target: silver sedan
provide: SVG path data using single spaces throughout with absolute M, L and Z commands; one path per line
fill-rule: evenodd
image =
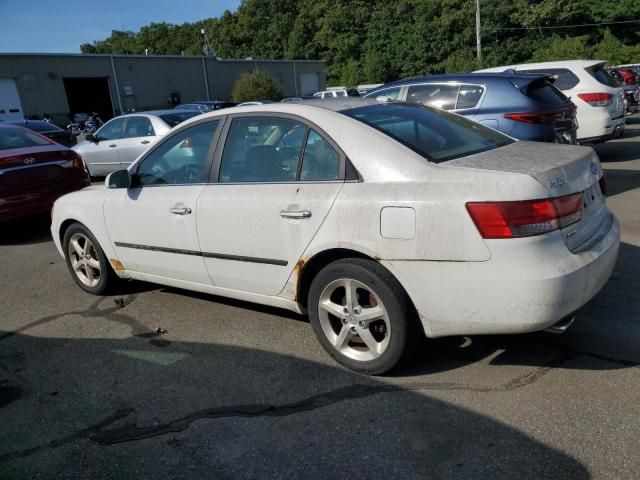
M 201 113 L 197 111 L 158 110 L 141 113 L 134 113 L 120 116 L 113 119 L 108 122 L 92 135 L 87 135 L 84 141 L 73 147 L 74 151 L 82 156 L 89 170 L 91 176 L 104 176 L 112 172 L 126 168 L 141 154 L 154 144 L 174 127 L 186 120 Z

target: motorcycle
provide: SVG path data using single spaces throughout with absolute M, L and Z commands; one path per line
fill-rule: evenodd
M 98 130 L 104 123 L 95 111 L 89 116 L 82 114 L 74 114 L 73 118 L 73 122 L 66 126 L 66 130 L 76 136 L 83 134 L 91 134 Z

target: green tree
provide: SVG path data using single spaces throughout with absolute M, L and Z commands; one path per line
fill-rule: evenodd
M 281 100 L 283 96 L 282 91 L 276 81 L 267 74 L 258 70 L 257 71 L 242 74 L 235 83 L 232 90 L 232 97 L 234 101 L 241 102 L 256 100 L 272 100 L 276 101 Z

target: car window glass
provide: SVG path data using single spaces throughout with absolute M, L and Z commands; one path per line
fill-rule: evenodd
M 128 117 L 125 129 L 124 138 L 131 138 L 149 136 L 154 136 L 155 133 L 150 120 L 146 117 L 137 117 Z
M 228 132 L 221 161 L 219 182 L 282 182 L 295 181 L 297 173 L 298 164 L 304 140 L 305 125 L 293 120 L 282 118 L 254 117 L 256 118 L 238 118 L 233 120 Z
M 397 100 L 401 91 L 401 87 L 394 87 L 372 93 L 365 96 L 367 98 L 373 98 L 382 100 L 384 99 L 392 101 Z
M 617 87 L 617 83 L 610 73 L 605 70 L 602 65 L 598 65 L 593 67 L 585 69 L 591 74 L 592 78 L 593 77 L 600 83 L 607 86 L 612 87 Z
M 171 136 L 142 161 L 138 169 L 137 176 L 139 185 L 185 184 L 206 182 L 206 175 L 209 158 L 208 154 L 210 146 L 219 122 L 218 120 L 204 123 L 183 130 Z
M 466 109 L 473 108 L 477 107 L 480 100 L 484 91 L 484 87 L 477 85 L 461 85 L 460 88 L 456 105 L 456 109 Z
M 531 82 L 527 88 L 526 95 L 536 101 L 547 105 L 558 106 L 565 106 L 568 102 L 568 98 L 556 87 L 547 80 L 543 78 L 542 79 Z
M 310 130 L 304 152 L 300 176 L 300 180 L 305 181 L 322 181 L 337 180 L 339 175 L 340 161 L 340 154 L 321 136 L 314 129 Z
M 336 91 L 335 93 L 337 97 L 345 97 L 347 96 L 347 92 L 343 91 Z
M 413 85 L 408 88 L 407 101 L 435 107 L 447 110 L 452 110 L 456 108 L 456 103 L 459 85 L 428 84 L 423 85 Z
M 556 79 L 554 84 L 558 89 L 563 90 L 568 90 L 575 87 L 579 82 L 579 78 L 573 73 L 567 69 L 550 68 L 548 69 L 540 69 L 518 70 L 519 73 L 545 73 L 549 75 L 553 75 Z
M 113 140 L 117 139 L 122 138 L 123 129 L 125 122 L 125 118 L 119 118 L 112 120 L 106 124 L 96 132 L 96 137 L 102 140 Z
M 511 138 L 491 129 L 460 116 L 433 108 L 428 108 L 413 104 L 402 104 L 382 103 L 343 111 L 342 113 L 358 120 L 388 135 L 432 162 L 438 163 L 484 151 L 491 150 L 513 142 Z
M 160 117 L 171 129 L 186 120 L 200 114 L 200 112 L 195 110 L 187 111 L 174 112 L 166 114 L 161 114 Z
M 44 138 L 23 128 L 0 128 L 0 150 L 5 150 L 18 148 L 37 147 L 51 144 L 51 142 Z

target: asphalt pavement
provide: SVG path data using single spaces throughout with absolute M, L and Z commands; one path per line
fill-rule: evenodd
M 306 318 L 280 310 L 147 284 L 135 283 L 113 297 L 97 297 L 84 293 L 73 282 L 52 243 L 46 216 L 0 226 L 0 479 L 140 479 L 393 478 L 510 479 L 637 478 L 640 474 L 640 199 L 640 118 L 629 118 L 625 137 L 596 147 L 606 171 L 609 192 L 608 203 L 621 220 L 623 241 L 617 266 L 606 288 L 578 312 L 576 324 L 564 335 L 538 334 L 511 336 L 459 337 L 425 341 L 411 364 L 390 376 L 370 378 L 354 374 L 336 365 L 320 348 Z

